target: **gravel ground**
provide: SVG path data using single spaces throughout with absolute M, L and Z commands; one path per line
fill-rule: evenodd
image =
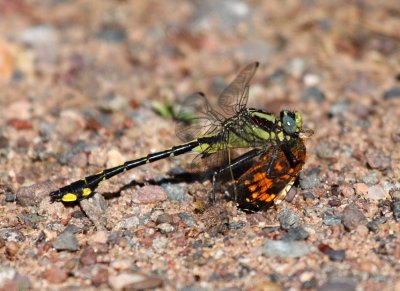
M 55 290 L 96 289 L 131 290 L 156 288 L 171 290 L 400 290 L 400 33 L 400 5 L 399 1 L 266 1 L 252 0 L 190 1 L 0 0 L 0 290 L 40 289 Z M 193 92 L 204 91 L 214 99 L 242 67 L 256 59 L 261 65 L 252 82 L 249 106 L 275 112 L 284 108 L 302 111 L 306 126 L 316 132 L 307 143 L 308 158 L 298 182 L 282 204 L 265 212 L 244 213 L 219 193 L 217 203 L 211 206 L 205 204 L 211 189 L 211 182 L 175 178 L 184 172 L 192 157 L 170 159 L 138 168 L 103 183 L 94 197 L 71 206 L 49 202 L 50 191 L 109 166 L 178 144 L 172 119 L 158 114 L 153 109 L 154 104 L 173 104 Z

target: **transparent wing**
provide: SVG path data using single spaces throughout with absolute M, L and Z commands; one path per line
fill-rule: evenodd
M 221 125 L 224 119 L 222 115 L 214 110 L 213 110 L 206 97 L 203 93 L 200 92 L 187 96 L 180 106 L 176 115 L 177 122 L 176 129 L 176 134 L 182 141 L 186 142 L 206 135 L 213 134 L 221 130 Z
M 257 69 L 259 65 L 258 61 L 248 65 L 243 69 L 241 70 L 239 74 L 231 84 L 223 90 L 218 99 L 218 104 L 220 108 L 228 117 L 232 116 L 237 113 L 241 109 L 246 106 L 248 98 L 249 90 L 249 84 Z

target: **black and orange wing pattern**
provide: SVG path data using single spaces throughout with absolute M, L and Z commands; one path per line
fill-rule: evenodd
M 304 164 L 306 156 L 306 149 L 302 139 L 297 139 L 290 142 L 290 144 L 286 144 L 286 148 L 290 155 L 286 154 L 281 147 L 275 146 L 269 148 L 252 167 L 242 174 L 236 182 L 236 186 L 237 194 L 236 201 L 239 207 L 245 210 L 252 211 L 264 210 L 275 204 L 279 203 L 283 200 L 295 181 Z

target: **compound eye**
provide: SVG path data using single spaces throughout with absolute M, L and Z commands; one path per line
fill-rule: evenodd
M 296 122 L 294 118 L 288 115 L 284 115 L 282 119 L 283 128 L 286 133 L 291 134 L 295 133 L 297 127 Z

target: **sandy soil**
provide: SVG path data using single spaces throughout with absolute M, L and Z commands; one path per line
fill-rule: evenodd
M 95 289 L 133 290 L 154 288 L 174 290 L 400 290 L 400 24 L 400 1 L 260 1 L 256 0 L 190 1 L 0 0 L 0 290 L 58 290 Z M 316 132 L 307 143 L 308 158 L 298 181 L 282 204 L 265 212 L 245 213 L 219 193 L 216 205 L 204 204 L 211 190 L 210 181 L 175 178 L 184 172 L 193 156 L 162 161 L 135 169 L 103 183 L 94 197 L 71 206 L 48 201 L 51 191 L 102 169 L 179 143 L 172 118 L 153 110 L 156 103 L 164 109 L 196 91 L 203 91 L 214 100 L 242 66 L 257 60 L 261 65 L 251 83 L 249 106 L 277 113 L 284 108 L 301 111 L 305 126 Z

